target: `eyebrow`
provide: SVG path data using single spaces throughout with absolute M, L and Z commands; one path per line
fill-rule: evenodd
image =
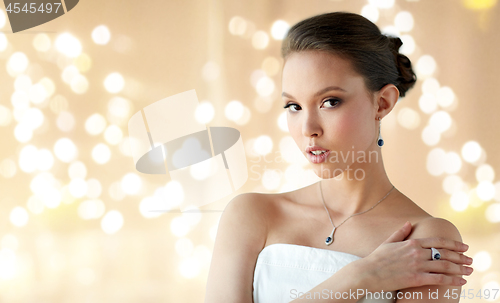
M 313 97 L 317 97 L 329 91 L 333 90 L 337 90 L 345 92 L 347 91 L 337 86 L 329 86 L 317 92 Z M 289 98 L 294 99 L 294 97 L 285 92 L 283 92 L 282 94 L 282 98 L 283 96 Z

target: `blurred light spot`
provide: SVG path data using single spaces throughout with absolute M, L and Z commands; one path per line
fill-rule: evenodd
M 33 40 L 33 45 L 36 50 L 40 52 L 45 52 L 49 50 L 51 46 L 51 40 L 50 38 L 47 34 L 43 33 L 39 33 L 41 34 L 37 34 Z
M 30 77 L 28 75 L 22 74 L 17 76 L 14 82 L 14 87 L 16 91 L 22 91 L 27 93 L 32 85 L 32 81 Z
M 33 145 L 30 144 L 25 146 L 21 149 L 19 156 L 19 166 L 22 171 L 28 173 L 30 173 L 36 170 L 37 165 L 36 161 L 38 152 L 37 148 Z
M 446 161 L 446 154 L 444 150 L 440 148 L 434 148 L 428 153 L 427 160 L 427 169 L 430 174 L 434 176 L 438 176 L 442 174 L 444 171 L 444 164 Z
M 16 165 L 14 161 L 10 159 L 5 159 L 0 162 L 0 175 L 1 175 L 5 178 L 11 178 L 16 174 L 17 170 Z
M 200 221 L 202 216 L 199 208 L 195 206 L 195 207 L 183 212 L 182 214 L 185 218 L 187 223 L 191 226 L 196 226 Z
M 113 96 L 108 103 L 108 110 L 111 115 L 121 118 L 128 118 L 130 114 L 131 108 L 130 102 L 126 99 L 118 96 Z
M 42 171 L 46 171 L 50 170 L 53 166 L 54 162 L 54 158 L 50 150 L 44 148 L 39 150 L 38 149 L 37 156 L 37 160 L 36 158 L 37 166 L 38 170 Z
M 492 262 L 491 255 L 486 251 L 479 251 L 472 257 L 474 260 L 473 266 L 474 270 L 480 271 L 481 272 L 487 271 L 491 266 Z
M 89 84 L 88 80 L 87 79 L 84 75 L 78 74 L 71 80 L 70 85 L 71 89 L 76 93 L 78 94 L 82 94 L 86 92 L 88 90 Z
M 281 177 L 280 173 L 276 170 L 275 170 L 268 169 L 264 171 L 262 178 L 262 184 L 265 188 L 269 190 L 273 190 L 277 189 L 280 185 L 281 181 Z
M 116 72 L 110 74 L 105 78 L 104 83 L 105 88 L 108 92 L 112 93 L 116 93 L 120 92 L 124 88 L 125 82 L 123 77 L 120 73 Z
M 8 43 L 8 41 L 5 35 L 5 34 L 0 32 L 0 52 L 2 52 L 6 50 Z
M 185 278 L 190 279 L 195 277 L 199 275 L 201 265 L 199 260 L 195 258 L 191 257 L 189 257 L 180 261 L 179 266 L 179 270 L 181 275 Z
M 456 175 L 449 175 L 444 178 L 443 183 L 443 190 L 450 195 L 457 191 L 462 190 L 467 190 L 466 186 L 463 181 L 461 177 Z
M 7 248 L 13 251 L 16 251 L 19 245 L 19 241 L 18 241 L 17 237 L 12 234 L 5 234 L 2 238 L 1 243 L 1 247 L 3 248 Z
M 206 101 L 202 101 L 197 107 L 195 113 L 195 118 L 199 124 L 206 124 L 212 121 L 214 117 L 215 111 L 213 106 L 210 102 Z
M 69 132 L 74 129 L 75 124 L 75 120 L 74 115 L 67 111 L 61 111 L 58 115 L 57 119 L 56 120 L 56 124 L 59 129 L 64 132 Z
M 397 14 L 394 20 L 394 23 L 397 29 L 402 32 L 408 32 L 412 30 L 414 25 L 414 21 L 413 17 L 411 13 L 407 11 L 402 11 L 398 13 Z
M 133 140 L 138 140 L 133 138 L 132 139 L 127 136 L 128 137 L 125 137 L 119 145 L 120 152 L 124 155 L 130 157 L 132 157 L 132 154 L 130 145 L 130 141 Z
M 21 123 L 22 123 L 28 127 L 33 130 L 38 128 L 42 125 L 45 118 L 42 112 L 39 108 L 29 108 L 24 115 L 21 121 Z
M 375 23 L 378 21 L 379 17 L 379 12 L 377 7 L 373 5 L 369 4 L 365 5 L 364 5 L 361 11 L 361 15 L 368 19 L 372 22 Z
M 92 64 L 92 60 L 91 59 L 87 54 L 83 53 L 81 53 L 78 57 L 73 60 L 74 66 L 76 66 L 79 72 L 85 72 L 89 70 Z
M 46 207 L 51 208 L 55 208 L 59 206 L 62 200 L 62 196 L 61 194 L 56 188 L 50 187 L 43 192 L 40 197 Z
M 423 55 L 418 59 L 416 67 L 417 72 L 421 75 L 425 76 L 429 76 L 433 74 L 435 72 L 436 68 L 436 63 L 433 57 L 429 55 Z
M 247 28 L 247 23 L 244 18 L 237 16 L 233 16 L 235 17 L 232 17 L 228 25 L 229 31 L 232 35 L 238 35 L 240 36 L 244 34 Z
M 85 220 L 96 219 L 100 218 L 104 213 L 105 211 L 105 205 L 102 200 L 98 199 L 93 199 L 89 200 L 86 200 L 80 203 L 78 207 L 78 216 L 83 219 Z
M 420 124 L 420 117 L 418 113 L 414 110 L 410 108 L 406 107 L 404 107 L 398 112 L 397 119 L 400 125 L 408 129 L 416 129 Z
M 185 217 L 181 216 L 172 219 L 170 225 L 171 232 L 176 236 L 179 237 L 184 237 L 189 231 L 189 225 Z
M 22 52 L 14 52 L 9 58 L 7 64 L 7 68 L 12 71 L 13 74 L 10 75 L 16 75 L 22 73 L 27 69 L 29 62 L 29 61 L 26 55 Z
M 213 61 L 207 61 L 209 62 L 205 63 L 202 69 L 202 76 L 204 80 L 209 81 L 213 81 L 219 78 L 221 72 L 220 69 L 219 64 Z
M 267 135 L 263 135 L 256 138 L 254 144 L 253 148 L 257 154 L 261 155 L 265 155 L 271 152 L 273 148 L 273 143 L 272 139 L 268 136 Z
M 491 181 L 480 181 L 476 189 L 477 196 L 482 200 L 485 201 L 490 201 L 495 195 L 495 188 Z
M 121 184 L 121 182 L 117 181 L 118 182 L 113 182 L 110 186 L 108 190 L 109 196 L 114 200 L 119 201 L 125 198 L 126 195 L 122 189 Z
M 79 161 L 75 161 L 71 163 L 68 168 L 68 174 L 71 180 L 72 179 L 78 179 L 76 178 L 84 179 L 87 175 L 87 170 L 86 166 L 83 162 Z
M 92 150 L 91 154 L 94 161 L 99 164 L 103 164 L 107 163 L 110 159 L 111 155 L 111 151 L 107 145 L 103 143 L 98 143 Z
M 473 163 L 480 159 L 481 153 L 481 148 L 479 144 L 475 141 L 467 141 L 463 146 L 461 150 L 461 154 L 463 158 L 466 162 Z
M 462 164 L 460 156 L 455 152 L 448 152 L 447 154 L 446 152 L 446 157 L 444 165 L 444 171 L 449 174 L 454 174 L 458 172 L 461 168 Z
M 381 29 L 382 34 L 386 35 L 387 36 L 396 37 L 400 37 L 400 35 L 401 35 L 399 31 L 395 26 L 389 25 L 390 26 L 386 26 Z
M 469 202 L 469 198 L 467 194 L 463 191 L 459 190 L 461 191 L 456 191 L 451 195 L 450 200 L 450 204 L 452 208 L 453 209 L 458 212 L 461 212 L 468 208 Z
M 408 34 L 404 34 L 406 35 L 401 35 L 400 39 L 402 40 L 403 44 L 400 48 L 399 51 L 401 53 L 407 56 L 408 56 L 414 53 L 416 45 L 416 44 L 412 36 Z
M 184 199 L 184 191 L 182 185 L 177 181 L 170 181 L 166 184 L 165 189 L 165 197 L 168 197 L 168 202 L 170 207 L 175 207 L 180 205 Z
M 178 255 L 180 256 L 187 257 L 191 255 L 193 251 L 194 246 L 192 242 L 189 238 L 180 238 L 176 241 L 175 245 L 175 249 Z
M 65 83 L 70 84 L 75 77 L 80 74 L 76 66 L 74 65 L 69 65 L 63 69 L 61 76 L 62 78 Z
M 119 211 L 115 210 L 109 210 L 104 216 L 101 220 L 101 227 L 104 232 L 108 234 L 113 234 L 120 230 L 122 228 L 124 221 L 122 214 Z
M 450 87 L 445 86 L 443 87 L 442 87 L 438 90 L 436 95 L 438 104 L 442 107 L 444 108 L 448 107 L 452 105 L 455 98 L 455 95 L 453 91 Z
M 432 114 L 429 120 L 429 124 L 436 130 L 440 132 L 443 132 L 449 129 L 452 123 L 451 117 L 448 112 L 440 110 Z
M 238 119 L 233 122 L 235 122 L 239 125 L 244 125 L 248 123 L 251 117 L 251 113 L 249 109 L 245 106 L 244 105 L 243 114 L 239 119 Z
M 433 112 L 437 109 L 437 104 L 438 104 L 436 99 L 433 94 L 429 94 L 423 93 L 419 99 L 419 106 L 421 110 L 425 113 L 429 114 Z
M 34 214 L 39 214 L 43 212 L 44 208 L 44 202 L 36 195 L 31 195 L 27 202 L 27 208 Z
M 103 132 L 107 124 L 106 119 L 102 115 L 98 113 L 95 113 L 90 116 L 87 119 L 85 123 L 85 128 L 86 130 L 89 134 L 94 136 L 99 134 Z
M 434 126 L 429 125 L 424 128 L 422 132 L 422 139 L 425 144 L 429 146 L 433 146 L 439 143 L 441 137 L 440 132 L 433 127 Z
M 28 213 L 25 208 L 24 208 L 20 206 L 17 206 L 12 209 L 10 213 L 9 218 L 12 224 L 19 227 L 25 226 L 27 224 L 29 216 Z
M 395 0 L 368 0 L 369 4 L 377 7 L 383 9 L 387 9 L 393 7 L 394 5 Z
M 243 104 L 240 101 L 234 100 L 228 103 L 225 108 L 225 115 L 227 119 L 234 121 L 239 119 L 243 116 L 244 112 L 244 108 Z
M 102 187 L 100 181 L 94 178 L 92 178 L 87 180 L 87 197 L 93 199 L 100 197 L 102 191 Z
M 122 178 L 121 183 L 121 188 L 123 192 L 129 195 L 133 195 L 138 193 L 142 186 L 142 179 L 135 173 L 128 173 Z
M 31 140 L 33 135 L 33 130 L 27 125 L 23 123 L 19 123 L 14 129 L 14 136 L 16 139 L 17 140 L 22 143 L 25 143 Z
M 285 132 L 289 132 L 287 121 L 287 117 L 286 112 L 283 112 L 279 115 L 277 123 L 280 129 Z
M 495 172 L 492 166 L 488 164 L 483 164 L 478 167 L 477 168 L 475 173 L 476 179 L 478 182 L 485 181 L 493 182 L 495 177 Z
M 120 143 L 123 138 L 123 134 L 121 128 L 115 125 L 111 125 L 106 128 L 106 129 L 104 133 L 104 137 L 107 142 L 112 145 L 116 145 Z
M 496 223 L 500 222 L 500 203 L 493 203 L 486 208 L 485 212 L 485 216 L 488 221 L 492 223 Z
M 463 1 L 463 5 L 468 9 L 477 10 L 486 10 L 492 8 L 496 5 L 497 0 L 461 0 Z
M 268 46 L 269 42 L 269 37 L 267 33 L 263 31 L 258 31 L 254 33 L 252 37 L 252 46 L 256 49 L 264 49 Z
M 75 58 L 81 54 L 82 48 L 80 41 L 69 33 L 63 33 L 56 38 L 55 45 L 57 50 L 66 56 L 71 58 Z
M 430 78 L 425 79 L 422 84 L 422 93 L 425 94 L 437 95 L 438 92 L 440 88 L 440 84 L 439 84 L 438 80 L 432 77 L 428 77 Z
M 158 217 L 162 214 L 161 210 L 165 210 L 165 208 L 157 197 L 152 196 L 154 197 L 149 196 L 151 197 L 146 197 L 142 199 L 139 205 L 139 210 L 143 217 L 148 218 L 153 218 Z
M 262 63 L 261 69 L 265 72 L 267 76 L 271 77 L 277 75 L 280 70 L 280 63 L 275 57 L 269 56 L 270 57 L 266 57 Z
M 76 198 L 80 198 L 86 195 L 87 191 L 87 184 L 85 180 L 81 178 L 75 178 L 70 181 L 68 188 L 70 193 Z
M 266 76 L 264 76 L 259 79 L 256 84 L 256 88 L 257 92 L 260 96 L 269 96 L 273 93 L 275 89 L 275 85 L 273 80 L 270 78 Z
M 266 73 L 265 71 L 261 69 L 257 69 L 252 72 L 250 78 L 250 82 L 253 87 L 256 87 L 258 82 L 262 77 L 266 77 Z
M 91 35 L 92 39 L 96 44 L 103 45 L 107 44 L 109 42 L 111 35 L 109 30 L 107 26 L 103 25 L 98 25 L 100 26 L 95 27 Z
M 0 104 L 0 126 L 8 126 L 12 121 L 12 114 L 9 108 L 6 107 Z
M 78 153 L 76 145 L 69 139 L 67 138 L 62 138 L 58 140 L 57 140 L 55 144 L 54 145 L 54 152 L 57 158 L 63 162 L 68 163 L 72 161 L 77 157 Z
M 18 269 L 17 266 L 18 266 L 16 257 L 15 253 L 11 249 L 5 248 L 4 248 L 0 250 L 0 277 L 4 280 L 9 280 L 14 278 Z M 0 10 L 1 13 L 3 11 L 1 10 Z
M 278 20 L 274 22 L 271 29 L 271 33 L 272 37 L 276 40 L 283 40 L 287 33 L 290 27 L 288 23 L 286 21 L 282 20 Z

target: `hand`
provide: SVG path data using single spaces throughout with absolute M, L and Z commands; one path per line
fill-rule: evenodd
M 469 248 L 461 242 L 443 238 L 428 238 L 404 240 L 411 231 L 411 222 L 406 222 L 404 226 L 393 234 L 368 256 L 359 260 L 363 264 L 360 268 L 362 271 L 361 276 L 368 286 L 368 290 L 373 292 L 390 291 L 425 285 L 450 285 L 461 286 L 460 277 L 451 275 L 470 275 L 465 269 L 472 268 L 461 264 L 470 264 L 463 252 Z M 430 247 L 438 249 L 441 255 L 440 260 L 432 260 Z

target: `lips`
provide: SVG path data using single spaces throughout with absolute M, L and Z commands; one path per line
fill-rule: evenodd
M 306 147 L 306 151 L 307 153 L 311 153 L 312 155 L 311 151 L 319 150 L 323 150 L 327 152 L 329 151 L 329 150 L 320 146 L 314 145 Z

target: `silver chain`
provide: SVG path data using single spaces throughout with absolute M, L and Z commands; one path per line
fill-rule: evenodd
M 395 188 L 393 184 L 393 186 L 389 192 L 379 201 L 373 206 L 369 209 L 359 213 L 354 214 L 350 216 L 337 226 L 334 225 L 325 203 L 322 190 L 321 181 L 319 183 L 321 195 L 324 207 L 327 213 L 331 223 L 334 228 L 335 229 L 339 227 L 350 218 L 354 216 L 362 214 L 372 209 L 385 199 L 392 191 Z

